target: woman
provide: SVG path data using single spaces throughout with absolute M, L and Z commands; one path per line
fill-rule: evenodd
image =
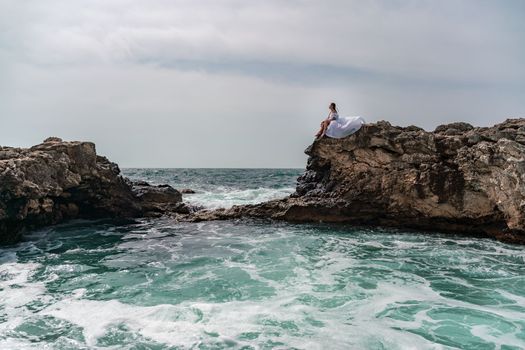
M 320 127 L 321 127 L 319 131 L 315 136 L 317 137 L 315 138 L 320 138 L 324 136 L 328 127 L 333 120 L 337 120 L 339 118 L 336 106 L 336 104 L 332 102 L 329 106 L 329 114 L 327 118 L 321 122 Z
M 339 117 L 335 103 L 331 103 L 329 107 L 330 112 L 328 116 L 321 124 L 321 128 L 316 135 L 317 139 L 319 139 L 325 135 L 331 138 L 343 138 L 353 134 L 361 128 L 365 124 L 365 120 L 359 116 L 343 117 Z

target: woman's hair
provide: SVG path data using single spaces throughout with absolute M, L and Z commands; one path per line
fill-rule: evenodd
M 336 104 L 333 102 L 329 105 L 329 107 L 332 111 L 337 112 Z

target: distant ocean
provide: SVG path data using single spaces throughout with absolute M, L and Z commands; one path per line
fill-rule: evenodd
M 251 220 L 192 223 L 178 223 L 166 218 L 140 220 L 133 222 L 77 221 L 29 233 L 23 243 L 0 250 L 0 349 L 404 349 L 525 349 L 525 249 L 495 241 L 460 236 L 323 224 L 296 224 Z M 123 169 L 126 176 L 158 184 L 167 183 L 179 189 L 190 188 L 197 193 L 184 195 L 186 202 L 210 208 L 258 202 L 283 197 L 293 192 L 300 169 Z
M 211 208 L 231 207 L 232 205 L 253 204 L 284 197 L 294 192 L 297 177 L 302 174 L 303 169 L 196 169 L 153 169 L 123 169 L 124 175 L 130 178 L 144 180 L 154 184 L 168 184 L 178 189 L 188 188 L 194 190 L 195 194 L 184 195 L 184 201 L 200 206 Z

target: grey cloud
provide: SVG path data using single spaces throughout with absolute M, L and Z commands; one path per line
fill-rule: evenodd
M 78 3 L 65 1 L 31 2 L 27 5 L 11 5 L 15 7 L 28 8 L 26 16 L 21 15 L 20 47 L 29 58 L 37 62 L 80 63 L 96 60 L 118 62 L 126 60 L 140 62 L 145 60 L 218 62 L 226 65 L 238 61 L 332 66 L 408 76 L 424 76 L 428 78 L 455 77 L 499 80 L 523 78 L 524 63 L 519 59 L 525 50 L 516 46 L 522 33 L 504 30 L 512 25 L 525 27 L 496 6 L 477 1 L 399 1 L 395 3 L 387 1 L 341 1 L 329 2 L 299 1 L 290 3 L 277 1 L 253 2 L 228 1 L 175 2 L 157 1 L 148 2 L 124 1 L 109 2 L 95 1 Z
M 5 0 L 0 3 L 0 143 L 30 145 L 51 134 L 71 138 L 88 138 L 97 141 L 101 150 L 126 166 L 300 166 L 305 162 L 302 150 L 310 141 L 329 101 L 336 100 L 346 114 L 360 114 L 369 120 L 388 119 L 397 124 L 418 124 L 430 129 L 440 123 L 460 119 L 483 125 L 494 123 L 506 117 L 523 115 L 525 104 L 525 46 L 521 44 L 525 30 L 523 1 L 415 1 L 411 0 L 383 1 L 211 1 L 152 0 L 28 1 Z

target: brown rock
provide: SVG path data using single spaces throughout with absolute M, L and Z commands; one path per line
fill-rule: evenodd
M 133 183 L 133 192 L 135 196 L 139 201 L 145 215 L 150 216 L 158 216 L 168 212 L 189 213 L 189 209 L 182 203 L 182 196 L 180 192 L 168 185 L 162 185 L 154 186 L 142 181 Z
M 190 212 L 181 202 L 181 193 L 168 186 L 137 185 L 133 188 L 131 182 L 120 175 L 120 168 L 106 158 L 96 154 L 95 145 L 89 142 L 65 142 L 58 138 L 47 138 L 45 142 L 27 149 L 22 148 L 0 147 L 0 243 L 10 243 L 19 240 L 24 230 L 47 225 L 55 224 L 67 219 L 78 218 L 99 218 L 103 217 L 128 218 L 149 215 L 157 216 L 173 212 Z
M 46 138 L 43 142 L 43 143 L 58 142 L 62 142 L 63 140 L 61 138 L 55 137 L 50 137 Z
M 254 205 L 233 207 L 227 210 L 203 211 L 196 214 L 194 220 L 225 219 L 245 216 L 269 218 L 303 222 L 308 221 L 343 222 L 361 225 L 377 225 L 488 236 L 508 242 L 525 243 L 525 146 L 520 142 L 525 135 L 525 119 L 510 119 L 491 128 L 475 128 L 465 123 L 454 123 L 438 127 L 434 133 L 413 127 L 405 128 L 393 126 L 386 122 L 365 125 L 355 134 L 343 139 L 324 138 L 313 143 L 306 151 L 309 157 L 305 173 L 299 178 L 295 194 L 285 199 Z

